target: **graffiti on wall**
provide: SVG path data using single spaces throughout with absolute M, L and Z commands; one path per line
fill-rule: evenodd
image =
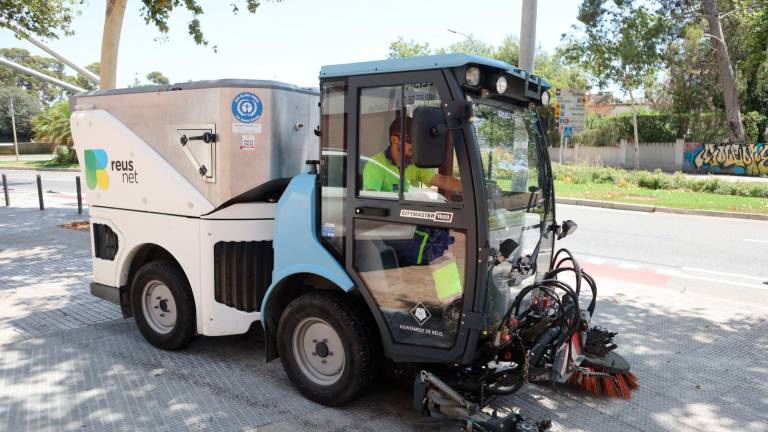
M 683 171 L 695 173 L 731 174 L 757 176 L 762 175 L 768 175 L 768 144 L 762 143 L 749 145 L 727 144 L 710 144 L 686 143 L 684 150 Z

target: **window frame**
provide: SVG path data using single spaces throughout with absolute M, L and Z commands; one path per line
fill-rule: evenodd
M 425 225 L 466 231 L 465 283 L 462 310 L 464 316 L 475 316 L 478 305 L 478 258 L 486 250 L 478 247 L 478 210 L 474 179 L 477 174 L 470 169 L 470 157 L 474 161 L 475 156 L 468 148 L 473 139 L 467 136 L 466 124 L 462 123 L 453 133 L 454 145 L 461 176 L 463 199 L 460 203 L 449 202 L 444 203 L 399 199 L 386 199 L 358 196 L 357 176 L 361 174 L 359 165 L 359 112 L 360 90 L 366 88 L 429 82 L 436 86 L 443 108 L 447 109 L 457 102 L 463 102 L 464 92 L 453 81 L 454 77 L 443 69 L 368 75 L 356 75 L 347 78 L 347 112 L 355 116 L 348 121 L 348 146 L 347 185 L 354 184 L 355 188 L 347 187 L 345 223 L 347 229 L 345 267 L 361 295 L 371 310 L 380 332 L 384 349 L 388 356 L 400 362 L 419 361 L 462 361 L 469 355 L 464 351 L 468 345 L 475 346 L 480 331 L 475 328 L 469 328 L 463 320 L 459 327 L 453 348 L 435 348 L 410 345 L 395 342 L 385 319 L 367 287 L 355 269 L 354 256 L 354 244 L 355 221 L 359 219 L 369 219 L 378 221 L 409 224 L 420 223 Z M 450 224 L 399 216 L 402 210 L 439 211 L 450 212 L 453 216 Z M 362 210 L 375 210 L 369 214 Z

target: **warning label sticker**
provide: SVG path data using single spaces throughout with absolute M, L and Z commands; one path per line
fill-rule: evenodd
M 245 135 L 241 137 L 240 151 L 241 150 L 255 150 L 256 147 L 255 142 L 255 136 L 251 135 Z

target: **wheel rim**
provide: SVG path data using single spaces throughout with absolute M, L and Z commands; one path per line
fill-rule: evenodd
M 314 316 L 300 321 L 293 333 L 292 341 L 293 353 L 299 368 L 305 377 L 316 384 L 325 386 L 333 384 L 339 380 L 344 371 L 345 363 L 345 351 L 340 337 L 333 327 L 327 322 Z
M 142 297 L 142 306 L 143 314 L 147 323 L 156 333 L 163 334 L 167 334 L 171 332 L 175 325 L 177 317 L 177 310 L 173 296 L 169 288 L 162 281 L 152 280 L 145 285 Z

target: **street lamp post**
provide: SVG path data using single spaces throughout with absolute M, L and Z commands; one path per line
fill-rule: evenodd
M 462 32 L 455 30 L 451 29 L 447 29 L 447 31 L 452 32 L 450 33 L 458 34 L 463 36 L 470 41 L 474 48 L 476 54 L 480 54 L 480 51 L 476 43 L 473 38 L 466 34 Z
M 536 31 L 537 5 L 537 0 L 523 0 L 522 7 L 521 18 L 520 46 L 518 67 L 532 74 L 534 70 Z

